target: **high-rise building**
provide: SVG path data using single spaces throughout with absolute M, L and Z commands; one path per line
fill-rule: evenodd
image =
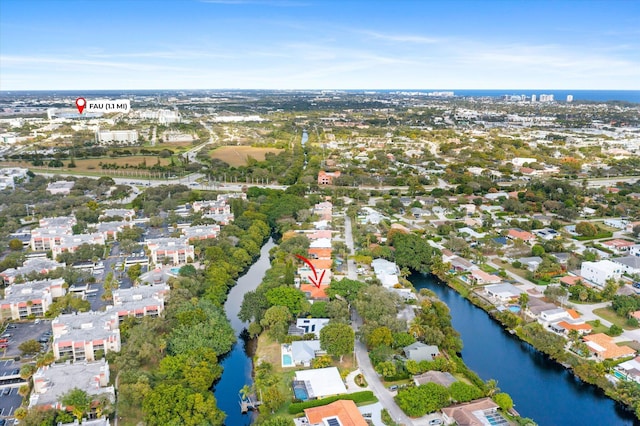
M 571 103 L 573 100 L 573 95 L 567 95 L 566 100 L 567 103 Z
M 534 103 L 536 102 L 536 96 L 537 95 L 533 94 L 531 96 L 531 102 Z
M 541 94 L 539 98 L 539 101 L 542 102 L 553 102 L 554 100 L 554 95 L 552 94 Z

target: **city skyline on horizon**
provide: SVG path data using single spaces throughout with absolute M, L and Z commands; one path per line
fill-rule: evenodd
M 322 2 L 314 0 L 232 0 L 105 2 L 66 1 L 56 2 L 8 0 L 0 4 L 0 91 L 58 90 L 521 90 L 640 90 L 640 2 L 581 2 L 582 8 L 569 1 L 532 3 L 495 1 L 417 2 Z

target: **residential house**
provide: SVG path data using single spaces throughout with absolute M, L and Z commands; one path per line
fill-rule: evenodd
M 347 390 L 338 370 L 335 366 L 324 368 L 296 371 L 293 385 L 295 390 L 296 386 L 303 387 L 309 399 L 323 398 L 329 396 L 344 394 Z
M 583 283 L 584 284 L 585 282 L 584 278 L 580 276 L 569 275 L 561 278 L 560 279 L 560 283 L 564 285 L 571 286 L 575 285 L 579 283 Z
M 399 279 L 400 271 L 397 265 L 393 262 L 383 259 L 374 259 L 371 264 L 377 279 L 381 282 L 383 286 L 387 288 L 391 288 L 398 284 L 399 284 Z
M 95 398 L 104 395 L 113 403 L 115 402 L 115 394 L 114 387 L 109 385 L 109 365 L 105 359 L 95 362 L 83 362 L 56 364 L 40 367 L 33 376 L 33 390 L 29 402 L 29 408 L 38 407 L 42 409 L 52 408 L 57 410 L 66 408 L 61 400 L 63 396 L 75 388 L 85 391 L 90 397 Z
M 484 290 L 486 294 L 504 303 L 517 300 L 519 296 L 524 291 L 508 283 L 504 283 L 500 284 L 494 284 L 485 286 Z
M 435 383 L 442 386 L 447 387 L 454 383 L 458 381 L 451 373 L 447 372 L 443 372 L 432 370 L 433 371 L 428 371 L 422 374 L 413 376 L 413 380 L 416 386 L 423 385 L 429 383 Z
M 24 282 L 23 284 L 14 284 L 6 288 L 4 297 L 0 302 L 0 318 L 3 320 L 13 319 L 14 320 L 26 319 L 30 316 L 42 317 L 49 310 L 54 298 L 63 296 L 66 292 L 64 286 L 65 282 L 63 278 Z
M 304 410 L 306 422 L 303 423 L 312 426 L 367 426 L 368 424 L 354 402 L 350 400 L 339 400 L 329 404 L 312 408 L 308 408 Z
M 636 354 L 635 350 L 627 346 L 620 346 L 616 345 L 613 338 L 603 333 L 598 333 L 589 335 L 583 337 L 584 341 L 597 360 L 602 361 L 606 359 L 616 359 L 634 355 Z
M 556 230 L 549 228 L 543 228 L 545 229 L 534 230 L 531 232 L 535 235 L 540 238 L 544 240 L 552 240 L 560 236 L 560 235 Z
M 489 284 L 493 284 L 501 282 L 501 278 L 495 275 L 485 272 L 480 269 L 473 269 L 470 274 L 471 278 L 474 280 L 475 284 L 482 285 Z
M 420 342 L 416 342 L 403 348 L 403 351 L 407 359 L 413 360 L 418 362 L 423 361 L 432 361 L 436 357 L 440 355 L 439 348 L 434 345 L 427 345 Z
M 627 256 L 623 257 L 610 259 L 615 263 L 619 265 L 622 269 L 623 273 L 630 275 L 636 274 L 640 274 L 640 256 Z
M 454 256 L 447 261 L 450 263 L 452 269 L 457 272 L 468 272 L 479 268 L 476 265 L 469 261 L 465 259 L 458 256 Z
M 607 241 L 600 243 L 616 253 L 619 254 L 625 253 L 629 251 L 631 247 L 635 245 L 633 242 L 620 239 L 615 239 Z
M 340 177 L 341 173 L 340 171 L 330 172 L 326 172 L 322 170 L 320 172 L 319 170 L 317 181 L 318 185 L 332 185 L 334 179 Z
M 107 218 L 121 218 L 125 221 L 132 221 L 135 217 L 135 211 L 132 209 L 106 209 L 101 216 L 100 214 L 100 219 Z
M 629 381 L 633 381 L 640 384 L 640 356 L 633 359 L 622 363 L 621 363 L 614 367 L 614 368 L 619 374 L 623 376 L 623 379 Z
M 291 344 L 292 361 L 295 365 L 299 365 L 307 367 L 311 366 L 311 362 L 317 356 L 327 353 L 321 349 L 319 340 L 304 340 L 302 341 L 293 341 Z
M 499 406 L 490 398 L 484 398 L 463 404 L 453 405 L 442 409 L 444 423 L 448 425 L 454 424 L 468 426 L 481 426 L 495 424 L 508 424 L 508 421 L 502 419 L 498 410 Z
M 542 262 L 542 258 L 538 256 L 533 256 L 531 257 L 527 257 L 519 258 L 518 260 L 522 265 L 526 266 L 528 270 L 532 271 L 536 271 L 538 267 Z
M 610 260 L 602 260 L 595 262 L 583 262 L 581 266 L 581 271 L 580 275 L 590 282 L 598 286 L 603 287 L 608 279 L 612 278 L 618 280 L 621 276 L 623 272 L 623 268 L 621 264 L 615 263 Z
M 331 221 L 332 217 L 332 210 L 333 206 L 331 202 L 325 201 L 315 205 L 312 210 L 313 214 L 318 215 L 321 220 Z
M 295 325 L 296 326 L 292 325 L 289 329 L 288 334 L 293 335 L 302 335 L 312 333 L 314 333 L 318 339 L 319 338 L 321 329 L 328 324 L 330 320 L 327 318 L 298 318 Z
M 507 237 L 510 239 L 514 240 L 518 239 L 523 241 L 527 243 L 533 243 L 536 239 L 536 237 L 531 233 L 518 228 L 514 228 L 516 229 L 509 229 Z

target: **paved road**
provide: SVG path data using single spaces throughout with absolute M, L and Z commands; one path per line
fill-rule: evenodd
M 396 403 L 391 392 L 387 390 L 381 382 L 370 361 L 366 347 L 362 342 L 356 341 L 355 351 L 358 365 L 369 386 L 381 403 L 389 412 L 393 419 L 400 424 L 408 426 L 413 425 L 412 420 L 403 413 Z
M 347 259 L 348 277 L 350 279 L 357 280 L 357 271 L 355 261 L 351 258 L 355 253 L 352 230 L 351 219 L 345 212 L 345 243 L 349 251 L 349 255 Z

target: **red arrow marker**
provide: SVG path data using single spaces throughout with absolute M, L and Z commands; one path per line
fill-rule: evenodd
M 319 280 L 318 277 L 317 272 L 310 260 L 300 255 L 295 255 L 304 262 L 307 263 L 312 270 L 314 274 L 314 278 L 309 277 L 309 279 L 313 285 L 314 285 L 318 288 L 320 288 L 322 280 L 327 270 L 323 270 L 321 274 Z
M 86 106 L 86 102 L 85 98 L 79 97 L 81 98 L 77 98 L 75 103 L 80 114 L 82 114 L 82 113 Z

